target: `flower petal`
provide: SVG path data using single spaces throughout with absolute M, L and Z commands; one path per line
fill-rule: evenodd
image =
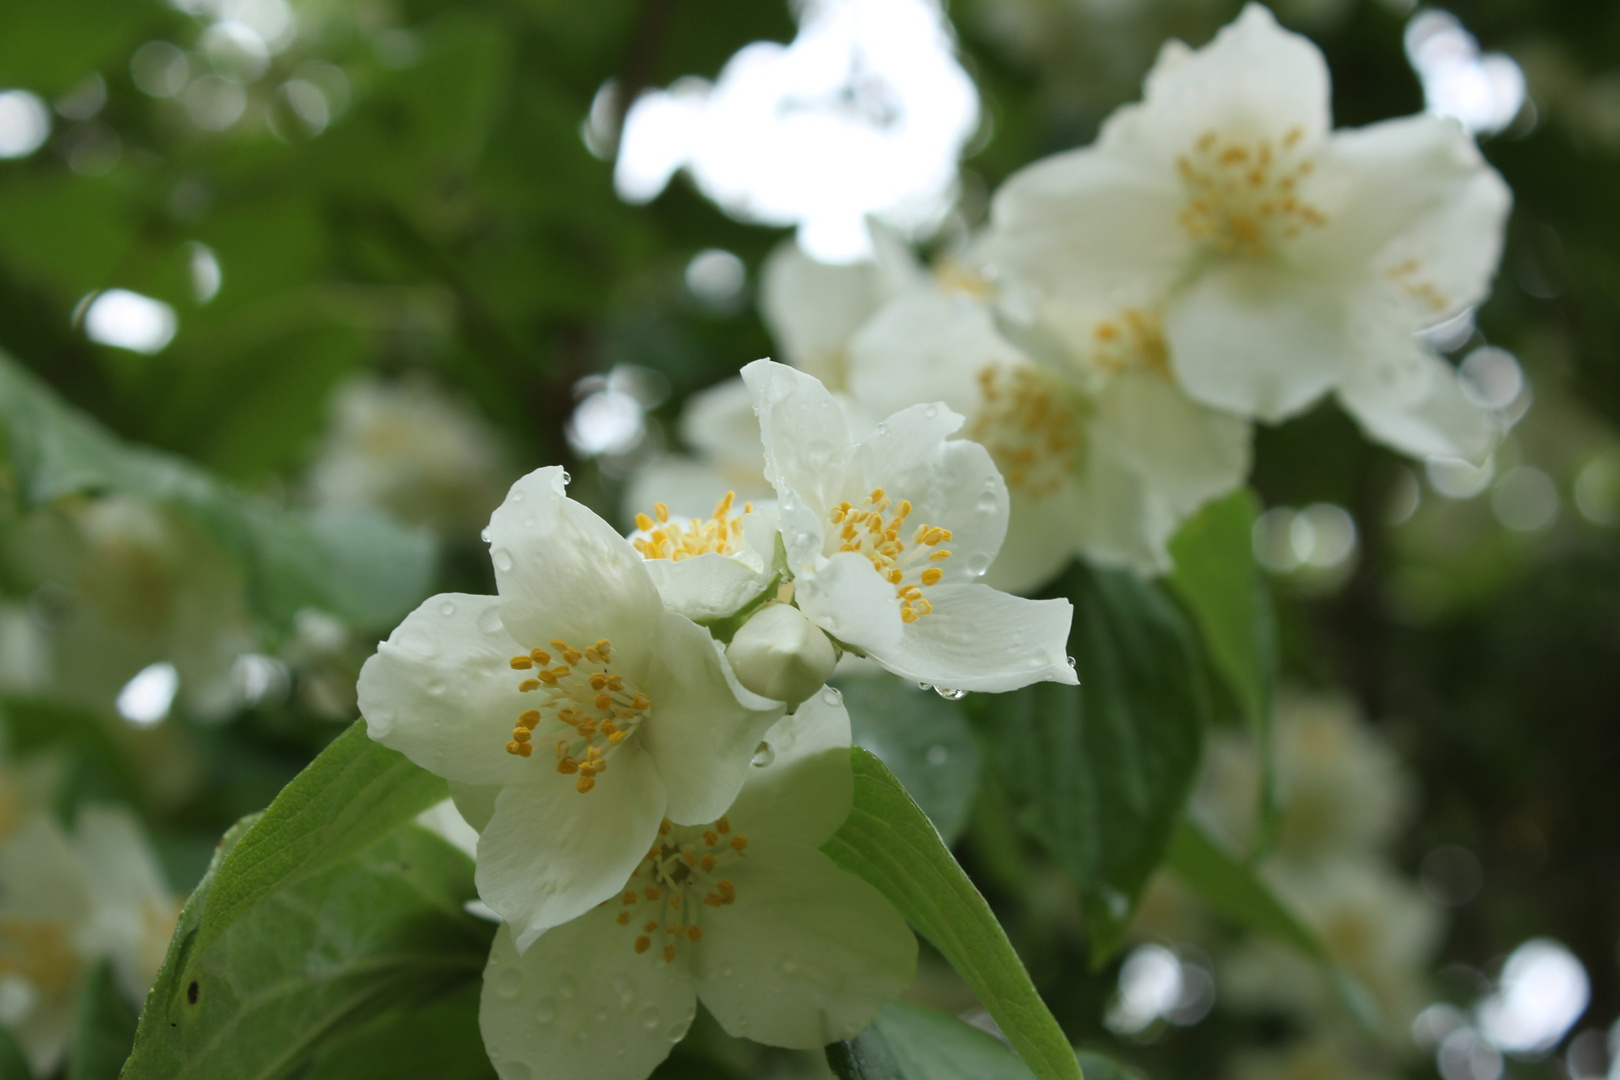
M 795 601 L 805 615 L 837 640 L 864 650 L 891 648 L 898 644 L 902 631 L 899 600 L 894 587 L 881 576 L 865 556 L 857 552 L 837 552 L 818 566 L 802 570 L 795 579 Z
M 879 268 L 871 262 L 836 265 L 823 263 L 805 254 L 790 240 L 778 246 L 767 259 L 761 271 L 760 309 L 763 317 L 784 358 L 803 369 L 838 383 L 837 374 L 844 362 L 843 349 L 853 332 L 876 311 L 881 301 Z
M 841 496 L 841 482 L 853 442 L 843 408 L 830 392 L 814 377 L 768 360 L 758 360 L 742 368 L 742 377 L 751 392 L 765 450 L 766 476 L 782 498 L 785 519 L 790 508 L 790 495 L 807 506 L 819 520 Z
M 751 760 L 765 732 L 783 715 L 784 704 L 755 695 L 738 684 L 716 641 L 702 628 L 676 613 L 663 613 L 654 624 L 655 653 L 644 684 L 653 709 L 638 733 L 639 742 L 656 766 L 669 800 L 664 814 L 678 824 L 708 824 L 724 814 L 745 781 Z
M 855 1035 L 867 1026 L 879 1008 L 906 988 L 915 976 L 916 939 L 894 908 L 874 887 L 840 869 L 818 850 L 789 840 L 765 838 L 750 841 L 747 857 L 727 870 L 738 897 L 734 904 L 703 911 L 703 942 L 692 951 L 698 997 L 728 1033 L 770 1045 L 811 1050 Z
M 837 691 L 826 687 L 775 724 L 763 738 L 770 748 L 769 763 L 750 769 L 744 785 L 726 815 L 735 829 L 753 838 L 770 837 L 789 839 L 817 848 L 840 828 L 850 812 L 853 796 L 853 776 L 850 763 L 851 733 L 849 716 Z
M 1005 542 L 981 583 L 991 588 L 1016 593 L 1030 592 L 1045 584 L 1066 568 L 1078 552 L 1086 529 L 1086 520 L 1081 502 L 1083 495 L 1073 480 L 1043 498 L 1033 498 L 1016 490 L 1009 494 L 1009 527 Z
M 1081 546 L 1089 560 L 1103 565 L 1129 567 L 1142 576 L 1154 576 L 1171 569 L 1172 563 L 1166 546 L 1183 516 L 1174 513 L 1166 500 L 1155 495 L 1141 475 L 1121 461 L 1114 446 L 1098 441 L 1088 455 L 1081 512 L 1083 523 Z
M 549 771 L 539 772 L 505 788 L 496 799 L 494 812 L 480 837 L 475 881 L 481 898 L 511 926 L 521 951 L 543 932 L 575 918 L 617 893 L 645 856 L 665 815 L 665 787 L 650 757 L 631 738 L 616 751 L 590 793 L 578 792 L 573 778 Z
M 906 625 L 900 643 L 894 649 L 870 650 L 871 657 L 895 674 L 943 688 L 995 692 L 1012 690 L 1041 680 L 1077 684 L 1077 676 L 1067 663 L 1066 646 L 1074 608 L 1067 600 L 1031 600 L 1002 593 L 981 584 L 943 584 L 929 588 L 923 593 L 933 606 L 932 612 Z
M 430 598 L 404 619 L 361 669 L 357 690 L 360 713 L 365 717 L 371 738 L 406 755 L 412 762 L 451 781 L 476 784 L 505 784 L 524 774 L 526 761 L 505 752 L 514 721 L 529 706 L 509 661 L 514 655 L 528 651 L 515 643 L 502 625 L 502 598 L 467 594 L 441 594 Z
M 492 518 L 488 532 L 499 594 L 505 603 L 500 614 L 511 636 L 527 650 L 556 638 L 587 644 L 604 637 L 612 642 L 627 668 L 635 669 L 644 647 L 646 621 L 664 607 L 639 555 L 613 527 L 583 505 L 565 497 L 565 472 L 556 466 L 537 470 L 518 480 Z
M 1141 475 L 1147 488 L 1188 514 L 1209 500 L 1228 493 L 1246 481 L 1250 464 L 1250 425 L 1237 416 L 1198 405 L 1178 385 L 1150 371 L 1134 370 L 1117 375 L 1096 397 L 1095 433 L 1110 443 L 1121 460 Z
M 1453 457 L 1478 462 L 1489 454 L 1500 434 L 1499 424 L 1489 413 L 1465 399 L 1456 370 L 1446 361 L 1428 351 L 1418 340 L 1412 339 L 1401 362 L 1402 372 L 1397 379 L 1387 381 L 1359 372 L 1339 388 L 1338 400 L 1372 438 L 1408 455 Z M 1381 369 L 1387 372 L 1395 365 L 1387 364 Z
M 708 553 L 677 561 L 662 559 L 647 559 L 646 567 L 668 609 L 692 619 L 716 618 L 731 615 L 757 596 L 769 580 L 770 575 L 759 571 L 732 557 L 716 553 Z
M 485 1048 L 501 1080 L 644 1080 L 684 1035 L 696 1011 L 693 979 L 685 964 L 666 963 L 654 953 L 638 954 L 632 948 L 633 934 L 614 922 L 614 910 L 605 906 L 549 931 L 520 955 L 509 927 L 503 926 L 496 934 L 484 973 L 479 1018 Z
M 997 333 L 989 308 L 967 297 L 950 294 L 932 286 L 897 297 L 868 321 L 850 341 L 849 390 L 864 409 L 885 416 L 919 403 L 941 402 L 951 409 L 971 416 L 980 406 L 980 393 L 976 375 L 989 364 L 1022 362 L 1025 356 Z
M 1347 302 L 1325 284 L 1291 275 L 1286 268 L 1230 262 L 1210 269 L 1169 307 L 1165 327 L 1174 369 L 1191 396 L 1213 407 L 1276 422 L 1302 411 L 1335 385 L 1347 362 L 1345 332 Z
M 487 825 L 494 812 L 495 802 L 502 789 L 502 785 L 480 785 L 451 782 L 449 786 L 451 797 L 457 811 L 472 828 L 481 832 Z

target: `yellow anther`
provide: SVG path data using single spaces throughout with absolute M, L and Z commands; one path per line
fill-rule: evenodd
M 681 906 L 681 894 L 677 892 L 670 895 L 668 901 L 668 906 L 672 909 L 678 910 Z
M 512 669 L 519 670 L 524 670 L 532 668 L 534 664 L 533 659 L 529 656 L 519 656 L 511 658 L 509 662 Z
M 519 685 L 520 692 L 529 692 L 537 689 L 542 685 L 539 679 L 525 679 Z
M 703 838 L 707 846 L 712 847 L 716 846 L 719 841 L 719 836 L 713 829 L 703 832 Z
M 731 827 L 727 817 L 722 816 L 715 823 L 715 828 L 721 835 L 730 834 Z
M 924 586 L 931 586 L 936 584 L 943 578 L 943 570 L 937 567 L 930 567 L 924 571 L 920 576 L 920 580 Z
M 676 954 L 676 949 L 674 945 L 666 945 L 663 949 L 662 954 L 663 960 L 667 963 L 672 962 Z
M 869 496 L 870 501 L 875 504 L 882 501 L 886 491 L 880 487 L 874 488 Z
M 669 513 L 667 505 L 661 502 L 654 503 L 655 514 L 659 523 L 666 523 L 669 521 Z
M 564 757 L 558 761 L 556 768 L 558 773 L 566 775 L 570 775 L 579 772 L 579 765 L 575 760 L 570 757 Z
M 731 838 L 729 845 L 732 850 L 740 852 L 745 850 L 749 844 L 746 835 L 739 834 Z
M 681 853 L 682 860 L 689 866 L 695 866 L 697 863 L 697 857 L 693 852 L 687 851 Z
M 903 622 L 907 624 L 914 623 L 918 617 L 918 612 L 911 607 L 903 605 L 900 613 Z
M 614 704 L 611 696 L 605 692 L 597 694 L 593 702 L 598 709 L 606 710 L 610 710 Z
M 643 930 L 647 933 L 655 932 L 658 928 L 659 923 L 655 920 L 649 920 L 643 925 Z
M 717 861 L 714 855 L 705 853 L 699 861 L 700 868 L 705 872 L 709 872 L 713 870 Z
M 628 925 L 630 918 L 630 913 L 627 911 L 620 911 L 616 917 L 616 922 L 621 925 Z
M 661 823 L 658 830 L 660 835 L 665 836 L 669 835 L 673 829 L 673 825 L 666 817 Z
M 662 893 L 658 887 L 646 887 L 643 894 L 647 901 L 656 901 L 661 897 Z
M 644 513 L 637 513 L 635 517 L 635 522 L 637 529 L 644 532 L 652 529 L 654 524 L 653 519 Z
M 592 689 L 596 691 L 601 691 L 607 686 L 607 676 L 599 672 L 591 675 L 588 681 Z
M 702 940 L 702 933 L 699 927 L 694 925 L 686 927 L 686 935 L 689 941 L 696 943 Z
M 512 735 L 514 741 L 521 743 L 528 743 L 532 737 L 530 731 L 520 726 L 514 729 Z
M 621 898 L 621 902 L 626 906 L 633 905 L 636 901 L 636 894 L 632 891 L 626 891 Z
M 943 561 L 949 559 L 952 552 L 948 549 L 941 549 L 931 552 L 928 558 L 933 561 Z
M 651 944 L 650 939 L 645 936 L 638 936 L 635 940 L 634 945 L 634 949 L 638 954 L 645 953 L 649 948 Z
M 518 722 L 524 727 L 531 730 L 538 724 L 541 718 L 540 714 L 538 710 L 530 709 L 521 713 Z
M 582 793 L 586 793 L 593 789 L 596 782 L 592 776 L 587 774 L 582 773 L 578 778 L 575 785 L 578 792 Z
M 510 754 L 517 756 L 528 757 L 532 752 L 532 746 L 513 740 L 506 743 L 506 751 Z
M 586 658 L 595 664 L 604 665 L 607 663 L 606 658 L 597 650 L 593 646 L 586 649 L 584 654 Z
M 554 671 L 550 670 L 542 670 L 537 673 L 537 681 L 545 685 L 553 687 L 557 685 L 558 677 Z

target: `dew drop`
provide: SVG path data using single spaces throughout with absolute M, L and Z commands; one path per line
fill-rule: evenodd
M 682 1021 L 675 1021 L 667 1027 L 665 1033 L 666 1037 L 671 1044 L 679 1042 L 686 1032 L 687 1024 Z
M 970 556 L 966 563 L 967 571 L 975 577 L 981 576 L 988 570 L 990 562 L 989 556 L 981 552 Z
M 832 687 L 824 687 L 821 693 L 822 700 L 829 706 L 837 706 L 842 704 L 842 696 L 840 691 Z
M 940 744 L 936 744 L 928 749 L 926 753 L 926 759 L 929 764 L 936 767 L 944 765 L 949 756 L 949 752 L 947 748 Z
M 753 766 L 762 768 L 767 767 L 774 762 L 776 755 L 775 751 L 767 741 L 761 741 L 751 759 Z
M 449 617 L 454 615 L 456 611 L 456 607 L 454 603 L 446 601 L 439 605 L 439 611 L 442 616 Z
M 561 474 L 561 478 L 564 485 L 571 483 L 571 476 L 565 469 Z
M 555 1009 L 549 1001 L 539 1003 L 534 1016 L 536 1023 L 543 1026 L 551 1023 L 555 1018 L 556 1014 Z
M 495 633 L 504 628 L 499 609 L 492 607 L 486 609 L 478 616 L 477 623 L 478 629 L 484 633 Z
M 481 531 L 480 538 L 483 542 L 487 543 L 491 541 L 491 534 L 490 529 L 487 527 Z
M 875 430 L 875 434 L 880 437 L 886 436 L 889 431 L 889 424 L 885 421 L 877 424 Z
M 928 405 L 924 410 L 924 414 L 927 419 L 935 419 L 939 413 L 938 407 L 935 405 Z
M 628 980 L 621 976 L 616 976 L 612 982 L 613 988 L 623 1005 L 628 1006 L 634 1001 L 634 992 Z
M 994 494 L 988 493 L 984 493 L 976 502 L 976 509 L 979 514 L 992 514 L 997 510 L 999 501 Z
M 659 1008 L 655 1005 L 647 1005 L 640 1014 L 641 1025 L 648 1031 L 653 1031 L 658 1027 L 661 1019 Z
M 1072 670 L 1077 670 L 1077 663 L 1076 658 L 1069 656 L 1067 659 L 1067 666 Z
M 934 689 L 933 685 L 927 682 L 919 681 L 917 684 L 918 689 L 926 691 Z
M 495 991 L 501 998 L 511 999 L 517 997 L 522 990 L 523 980 L 521 970 L 515 967 L 506 967 L 496 974 L 495 981 Z
M 495 550 L 492 557 L 497 570 L 504 572 L 510 571 L 513 566 L 513 561 L 508 550 L 504 548 Z
M 510 492 L 508 500 L 513 503 L 523 502 L 525 494 L 521 489 L 517 489 Z
M 969 691 L 958 689 L 950 689 L 936 686 L 934 689 L 935 693 L 942 698 L 953 701 L 960 700 L 966 696 Z

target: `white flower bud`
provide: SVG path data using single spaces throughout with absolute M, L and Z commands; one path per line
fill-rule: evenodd
M 794 706 L 807 699 L 823 686 L 835 669 L 837 658 L 831 640 L 794 606 L 772 602 L 754 614 L 737 632 L 726 651 L 740 684 L 755 693 Z

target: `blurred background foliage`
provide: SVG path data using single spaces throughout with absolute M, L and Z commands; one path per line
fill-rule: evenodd
M 176 888 L 195 884 L 217 837 L 239 816 L 260 809 L 353 715 L 353 677 L 371 642 L 431 590 L 491 590 L 478 530 L 510 478 L 545 463 L 569 465 L 575 495 L 612 517 L 636 461 L 677 441 L 680 403 L 774 347 L 752 303 L 759 267 L 786 233 L 732 220 L 681 178 L 645 206 L 615 195 L 611 144 L 626 101 L 689 75 L 711 78 L 748 42 L 792 39 L 795 13 L 779 0 L 298 0 L 10 2 L 0 43 L 0 85 L 34 97 L 0 99 L 9 157 L 0 168 L 0 417 L 8 430 L 10 506 L 0 518 L 0 677 L 11 754 L 55 761 L 69 800 L 112 799 L 140 807 Z M 1323 694 L 1389 745 L 1408 786 L 1380 848 L 1434 910 L 1432 979 L 1419 1049 L 1439 1046 L 1527 939 L 1553 938 L 1580 959 L 1591 996 L 1548 1045 L 1504 1058 L 1492 1048 L 1403 1054 L 1361 1072 L 1352 1051 L 1280 1063 L 1262 1057 L 1301 1028 L 1287 1008 L 1196 997 L 1233 929 L 1187 931 L 1174 885 L 1155 880 L 1129 941 L 1156 943 L 1179 972 L 1174 1006 L 1132 1021 L 1121 975 L 1163 956 L 1096 948 L 1105 917 L 1060 868 L 1135 857 L 1068 841 L 1021 758 L 1052 711 L 1028 702 L 881 702 L 891 689 L 847 687 L 860 741 L 889 759 L 989 894 L 1069 1034 L 1158 1076 L 1444 1075 L 1449 1080 L 1608 1073 L 1607 1027 L 1620 1016 L 1620 737 L 1620 544 L 1620 7 L 1595 0 L 1481 0 L 1447 6 L 1485 50 L 1512 56 L 1529 92 L 1482 148 L 1517 196 L 1495 295 L 1444 344 L 1519 421 L 1486 470 L 1405 461 L 1366 442 L 1332 404 L 1258 435 L 1254 550 L 1269 579 L 1283 686 Z M 929 243 L 947 251 L 984 219 L 990 191 L 1019 165 L 1089 140 L 1112 108 L 1131 99 L 1166 36 L 1201 44 L 1238 9 L 1228 0 L 955 0 L 948 12 L 983 104 L 954 209 Z M 1420 110 L 1426 97 L 1405 45 L 1417 12 L 1396 0 L 1291 0 L 1277 14 L 1323 46 L 1333 73 L 1336 121 L 1351 126 Z M 567 432 L 590 395 L 623 389 L 646 410 L 611 452 Z M 745 1060 L 700 1030 L 669 1069 L 782 1071 L 781 1055 Z M 111 289 L 162 302 L 131 317 L 157 336 L 114 345 L 93 317 Z M 334 462 L 348 448 L 407 445 L 422 455 L 404 484 Z M 179 672 L 155 716 L 125 693 L 162 662 Z M 1228 691 L 1201 707 L 1218 740 L 1233 737 L 1243 698 Z M 925 969 L 922 999 L 971 1011 L 947 974 Z M 1102 605 L 1120 585 L 1079 570 L 1064 590 Z M 694 259 L 718 250 L 745 272 L 713 282 Z M 1200 733 L 1164 769 L 1192 776 Z M 1154 634 L 1189 632 L 1171 609 Z M 443 497 L 420 495 L 446 461 Z M 1039 846 L 1006 824 L 1019 811 Z

